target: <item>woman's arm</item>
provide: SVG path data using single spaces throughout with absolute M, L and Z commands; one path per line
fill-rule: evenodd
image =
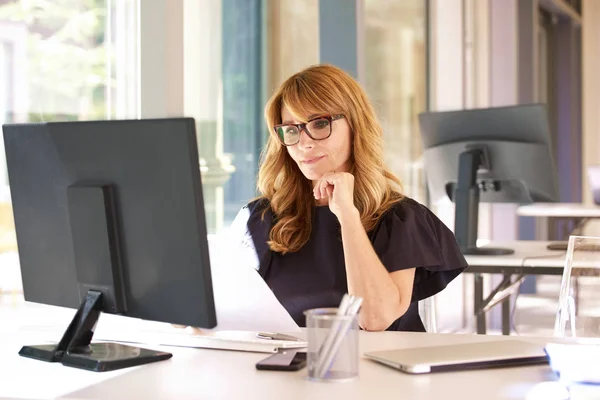
M 359 319 L 359 324 L 363 329 L 371 331 L 379 331 L 387 329 L 394 321 L 406 313 L 411 302 L 415 268 L 389 273 L 379 259 L 372 246 L 360 220 L 360 216 L 357 211 L 349 215 L 343 214 L 340 220 L 343 246 L 349 293 L 360 296 L 364 299 Z
M 363 329 L 373 331 L 385 330 L 408 310 L 412 296 L 415 268 L 389 273 L 379 259 L 372 246 L 361 222 L 359 213 L 353 202 L 354 176 L 348 173 L 330 173 L 324 175 L 320 182 L 313 188 L 316 200 L 328 199 L 330 209 L 337 217 L 340 222 L 349 293 L 363 298 L 363 303 L 359 319 L 359 324 Z

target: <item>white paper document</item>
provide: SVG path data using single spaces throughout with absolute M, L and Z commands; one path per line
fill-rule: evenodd
M 291 333 L 301 330 L 278 300 L 255 268 L 258 262 L 253 249 L 233 243 L 229 240 L 221 238 L 217 238 L 210 243 L 212 279 L 218 326 L 214 329 L 219 331 L 227 330 L 262 331 L 272 332 Z
M 254 352 L 275 353 L 282 349 L 303 348 L 308 344 L 299 337 L 297 341 L 288 341 L 264 339 L 257 337 L 257 332 L 251 331 L 211 331 L 188 327 L 184 328 L 177 328 L 169 324 L 148 321 L 134 320 L 129 318 L 106 314 L 101 317 L 93 339 L 95 342 L 112 341 L 142 347 L 150 345 L 160 345 L 182 347 L 245 351 Z

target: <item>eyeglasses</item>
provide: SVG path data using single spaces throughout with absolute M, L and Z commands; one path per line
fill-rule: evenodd
M 332 122 L 345 117 L 341 114 L 336 115 L 322 116 L 312 119 L 306 123 L 298 124 L 280 124 L 274 126 L 274 130 L 281 143 L 285 146 L 291 146 L 296 144 L 299 142 L 301 133 L 304 130 L 309 137 L 314 140 L 324 140 L 331 136 L 332 130 Z

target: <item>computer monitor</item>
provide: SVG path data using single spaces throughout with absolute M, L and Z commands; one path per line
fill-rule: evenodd
M 555 202 L 559 200 L 558 180 L 554 161 L 545 106 L 540 103 L 514 106 L 455 111 L 422 113 L 419 117 L 424 153 L 424 162 L 430 198 L 434 203 L 446 197 L 455 202 L 455 235 L 463 254 L 479 254 L 496 255 L 513 253 L 513 249 L 477 248 L 477 235 L 479 202 L 510 203 Z
M 90 343 L 101 311 L 148 320 L 210 328 L 217 326 L 213 296 L 199 163 L 194 120 L 189 118 L 76 122 L 3 125 L 3 132 L 25 300 L 33 302 L 79 309 L 58 345 L 24 346 L 19 353 L 23 356 L 98 371 L 105 371 L 138 365 L 170 358 L 171 354 L 112 343 Z

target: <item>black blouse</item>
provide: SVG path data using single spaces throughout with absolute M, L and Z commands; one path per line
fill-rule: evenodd
M 311 308 L 328 307 L 337 307 L 347 290 L 347 283 L 340 224 L 328 206 L 314 206 L 312 232 L 309 241 L 298 251 L 284 255 L 270 250 L 267 243 L 273 218 L 267 199 L 260 199 L 246 205 L 249 216 L 247 223 L 247 231 L 258 256 L 258 271 L 275 295 L 299 326 L 305 326 L 304 311 Z M 409 198 L 404 198 L 383 215 L 377 225 L 368 235 L 376 253 L 389 272 L 412 268 L 416 268 L 411 304 L 407 312 L 390 326 L 387 330 L 400 331 L 426 331 L 418 313 L 418 301 L 438 293 L 467 267 L 453 234 L 428 208 Z

